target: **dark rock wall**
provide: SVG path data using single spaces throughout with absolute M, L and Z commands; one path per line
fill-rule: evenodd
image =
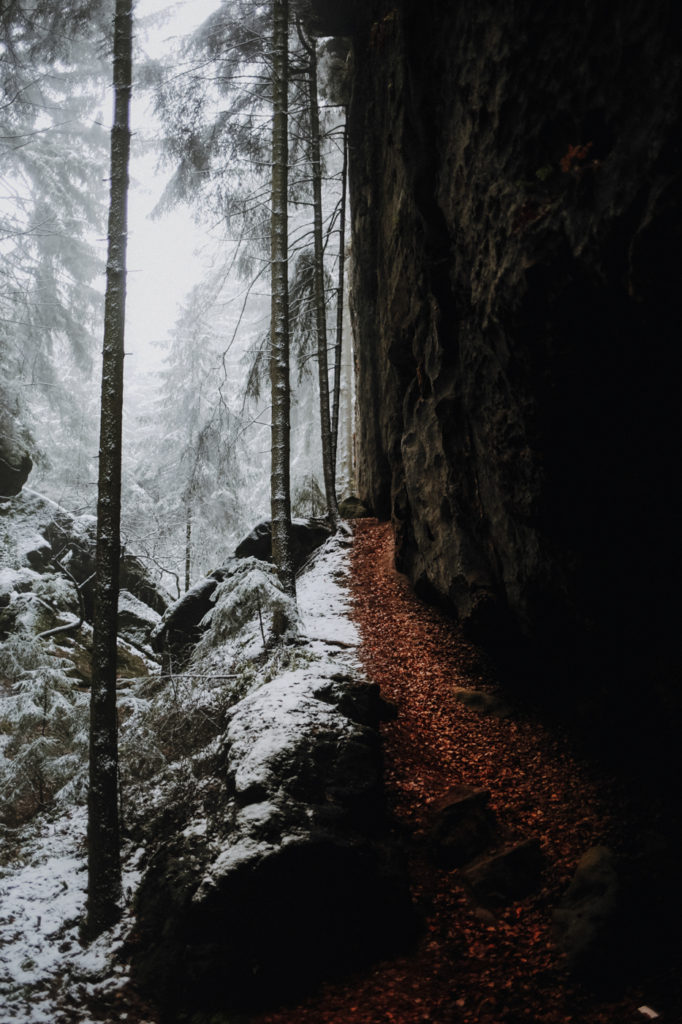
M 0 395 L 0 497 L 14 496 L 20 492 L 30 473 L 33 465 L 25 442 L 15 419 L 2 406 L 2 395 Z
M 483 628 L 510 619 L 535 639 L 569 648 L 585 636 L 624 638 L 644 621 L 662 631 L 673 592 L 671 567 L 676 533 L 678 406 L 675 366 L 682 325 L 681 16 L 676 5 L 658 0 L 540 4 L 528 0 L 502 5 L 488 0 L 372 2 L 355 23 L 353 96 L 349 115 L 353 250 L 352 302 L 357 346 L 359 494 L 379 515 L 394 517 L 398 564 L 423 591 L 444 600 L 464 621 Z

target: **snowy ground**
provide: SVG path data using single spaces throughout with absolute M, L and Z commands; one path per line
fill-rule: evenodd
M 85 859 L 86 810 L 80 805 L 34 821 L 21 832 L 1 831 L 0 874 L 0 1024 L 97 1024 L 134 1019 L 124 997 L 117 1006 L 117 992 L 122 992 L 128 979 L 126 965 L 116 961 L 131 919 L 125 915 L 120 925 L 86 948 L 79 943 L 79 927 L 84 913 L 86 880 Z M 298 601 L 303 633 L 310 641 L 310 649 L 318 659 L 331 658 L 356 668 L 355 650 L 360 638 L 349 616 L 349 597 L 344 586 L 349 570 L 347 536 L 327 543 L 298 580 Z M 142 850 L 127 851 L 124 885 L 128 906 L 137 885 Z M 136 1024 L 143 1024 L 144 1017 L 136 1006 L 134 1016 Z
M 85 860 L 86 810 L 78 806 L 57 819 L 37 822 L 26 831 L 26 841 L 19 854 L 0 874 L 0 1021 L 4 1024 L 59 1024 L 63 1021 L 86 1024 L 102 1019 L 89 1015 L 87 1005 L 99 1006 L 126 983 L 126 967 L 116 963 L 126 922 L 87 947 L 80 946 L 79 927 L 84 912 L 86 879 Z M 124 876 L 124 890 L 129 898 L 138 880 L 135 864 L 138 857 L 129 855 Z

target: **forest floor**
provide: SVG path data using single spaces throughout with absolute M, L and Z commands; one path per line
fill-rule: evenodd
M 397 718 L 383 726 L 386 778 L 390 808 L 409 858 L 412 896 L 423 923 L 414 949 L 340 983 L 329 983 L 302 1004 L 252 1018 L 253 1024 L 516 1024 L 623 1024 L 650 1019 L 680 1021 L 679 989 L 668 966 L 647 971 L 645 983 L 609 979 L 610 986 L 583 986 L 572 980 L 557 949 L 551 914 L 565 893 L 581 855 L 591 847 L 604 843 L 618 855 L 628 843 L 628 794 L 624 786 L 607 777 L 577 753 L 571 742 L 518 706 L 498 716 L 479 712 L 457 699 L 456 688 L 498 694 L 495 676 L 478 650 L 438 611 L 423 604 L 393 567 L 393 537 L 390 525 L 364 519 L 357 522 L 352 560 L 353 614 L 363 636 L 359 654 L 368 677 L 380 684 L 383 697 L 397 706 Z M 427 836 L 433 802 L 457 785 L 484 788 L 508 839 L 539 838 L 547 862 L 541 886 L 533 895 L 492 912 L 473 903 L 459 870 L 438 869 L 428 854 Z
M 675 820 L 648 782 L 613 777 L 576 747 L 575 736 L 505 694 L 491 662 L 445 617 L 419 600 L 394 566 L 392 527 L 371 519 L 356 522 L 350 578 L 354 624 L 350 622 L 344 582 L 327 594 L 325 580 L 347 580 L 347 548 L 342 552 L 343 564 L 323 561 L 300 586 L 299 600 L 310 642 L 341 644 L 350 665 L 361 668 L 397 711 L 382 727 L 386 789 L 393 840 L 406 859 L 419 930 L 415 942 L 404 952 L 322 987 L 297 1004 L 245 1017 L 217 1013 L 211 1024 L 483 1024 L 626 1024 L 659 1019 L 665 1024 L 682 1023 L 681 930 L 673 909 L 671 933 L 662 927 L 661 905 L 650 898 L 661 886 L 638 892 L 643 853 L 648 881 L 664 878 L 663 894 L 673 908 L 680 886 L 675 843 L 665 844 L 664 825 Z M 114 1024 L 150 1024 L 160 1018 L 131 985 L 123 950 L 130 917 L 89 947 L 81 947 L 77 930 L 85 900 L 85 807 L 62 808 L 16 834 L 23 844 L 16 857 L 0 853 L 0 1024 Z M 438 866 L 430 833 L 438 800 L 461 785 L 489 792 L 502 844 L 539 839 L 546 866 L 531 896 L 489 908 L 474 900 L 462 870 Z M 639 858 L 638 872 L 621 880 L 627 885 L 626 908 L 636 926 L 600 944 L 591 985 L 579 984 L 568 971 L 557 946 L 552 920 L 584 852 L 597 845 L 608 845 L 621 865 Z M 126 864 L 125 888 L 130 897 L 139 883 L 141 850 L 133 850 Z M 628 749 L 628 757 L 639 771 L 647 754 Z M 595 722 L 599 736 L 609 732 L 608 720 Z M 485 698 L 467 704 L 465 694 Z

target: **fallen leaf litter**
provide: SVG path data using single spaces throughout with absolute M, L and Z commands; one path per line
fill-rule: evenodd
M 377 682 L 385 699 L 397 706 L 397 718 L 383 726 L 386 786 L 397 831 L 411 836 L 410 872 L 412 896 L 424 923 L 414 949 L 339 983 L 329 983 L 302 1003 L 252 1018 L 253 1024 L 464 1024 L 613 1024 L 634 1020 L 645 999 L 637 989 L 620 993 L 618 1001 L 605 1002 L 571 982 L 552 937 L 552 911 L 566 889 L 581 853 L 594 844 L 618 841 L 604 795 L 588 768 L 572 754 L 569 743 L 523 712 L 497 718 L 466 706 L 453 692 L 458 688 L 497 692 L 482 655 L 450 620 L 419 600 L 393 565 L 393 537 L 390 525 L 364 519 L 356 523 L 352 576 L 354 616 L 363 637 L 359 655 L 368 677 Z M 419 840 L 427 828 L 429 805 L 455 785 L 489 789 L 490 801 L 508 838 L 539 837 L 548 863 L 541 890 L 494 913 L 473 903 L 458 871 L 435 868 Z

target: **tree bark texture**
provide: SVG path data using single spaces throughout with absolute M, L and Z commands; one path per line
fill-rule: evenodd
M 341 475 L 348 494 L 357 494 L 357 488 L 355 466 L 355 435 L 354 431 L 355 411 L 354 384 L 354 363 L 352 347 L 352 333 L 348 319 L 348 310 L 344 309 L 345 329 L 343 335 L 342 366 L 342 383 L 341 393 L 343 413 L 339 420 L 344 424 L 345 441 Z
M 190 589 L 191 581 L 192 525 L 192 507 L 189 503 L 186 507 L 186 524 L 185 547 L 185 593 Z
M 338 441 L 342 362 L 344 301 L 345 267 L 345 249 L 348 147 L 346 126 L 344 124 L 342 140 L 343 152 L 342 177 L 342 187 L 339 216 L 339 251 L 336 317 L 336 329 L 331 436 L 332 452 L 332 463 L 336 477 Z
M 323 471 L 328 518 L 333 532 L 338 528 L 339 516 L 335 485 L 334 447 L 330 416 L 329 373 L 328 368 L 322 206 L 322 174 L 317 76 L 317 53 L 315 40 L 307 41 L 301 32 L 301 39 L 309 55 L 309 72 L 308 76 L 310 131 L 310 156 L 313 193 L 314 284 L 315 321 L 316 327 L 319 381 L 321 440 Z
M 90 777 L 88 803 L 88 888 L 86 933 L 94 938 L 118 919 L 121 888 L 120 847 L 117 790 L 118 760 L 116 693 L 117 621 L 119 586 L 122 411 L 126 277 L 128 171 L 130 144 L 129 116 L 132 63 L 132 0 L 115 0 L 113 76 L 115 98 L 111 145 L 111 170 L 103 350 L 97 522 L 96 572 L 90 724 Z
M 288 31 L 289 22 L 288 0 L 273 0 L 273 53 L 272 58 L 273 94 L 271 244 L 272 295 L 270 372 L 272 401 L 271 428 L 271 487 L 272 555 L 282 585 L 288 596 L 295 597 L 295 576 L 291 551 L 290 454 L 289 304 L 288 297 Z M 277 623 L 274 631 L 284 632 L 284 623 Z

